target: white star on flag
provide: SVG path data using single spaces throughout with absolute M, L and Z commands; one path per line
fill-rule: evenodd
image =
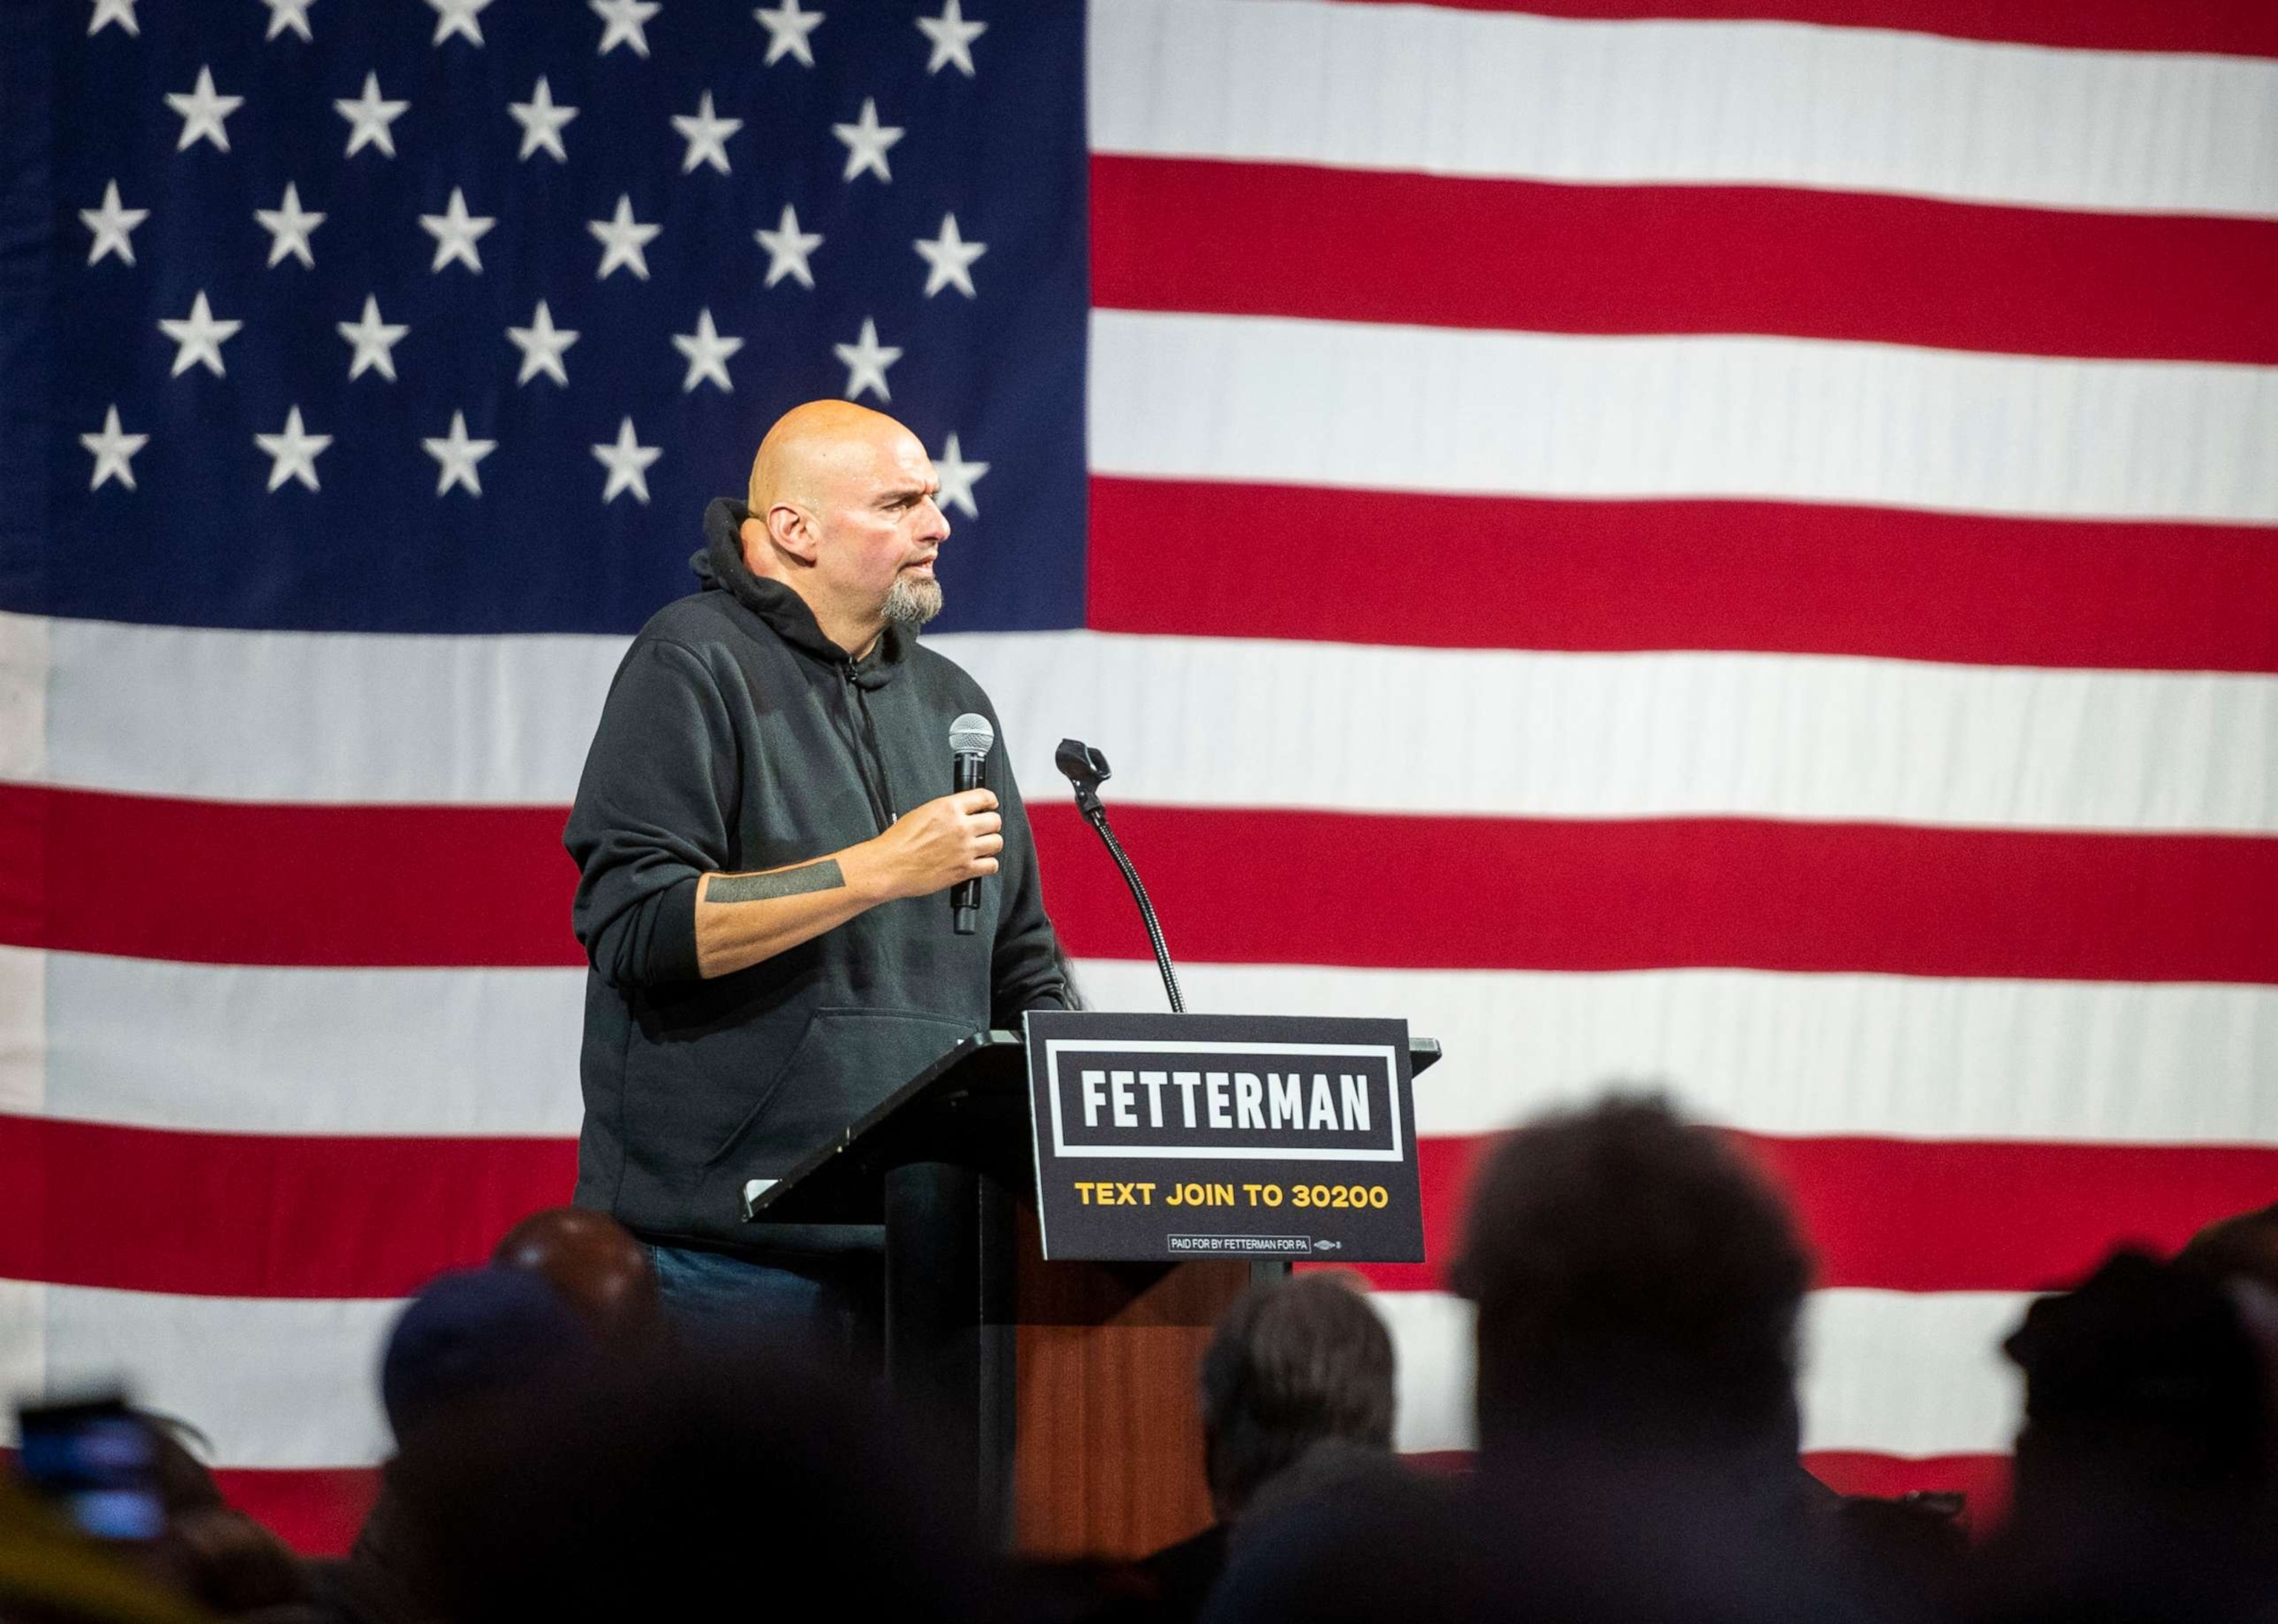
M 629 44 L 638 56 L 645 59 L 650 55 L 644 26 L 662 9 L 656 0 L 589 0 L 590 8 L 606 25 L 596 55 L 606 55 L 619 43 Z
M 874 320 L 866 317 L 856 343 L 834 345 L 834 351 L 840 362 L 848 368 L 848 378 L 844 395 L 849 400 L 857 399 L 865 388 L 875 388 L 881 401 L 891 401 L 885 370 L 902 357 L 901 349 L 879 345 Z
M 107 25 L 115 23 L 130 36 L 139 35 L 139 27 L 134 10 L 137 0 L 94 0 L 93 12 L 87 33 L 91 37 Z
M 647 280 L 649 273 L 644 253 L 645 246 L 660 234 L 660 225 L 638 223 L 633 218 L 628 194 L 621 194 L 612 219 L 588 221 L 589 232 L 605 246 L 595 280 L 604 280 L 620 266 L 630 268 L 639 280 Z
M 205 139 L 224 153 L 229 150 L 225 120 L 242 104 L 244 97 L 218 96 L 210 68 L 202 65 L 193 91 L 187 93 L 170 93 L 164 97 L 170 107 L 184 119 L 177 150 L 186 150 L 200 139 Z
M 802 233 L 792 205 L 787 203 L 783 209 L 776 231 L 761 228 L 754 232 L 755 240 L 769 253 L 770 262 L 763 286 L 771 287 L 788 274 L 810 289 L 814 286 L 807 257 L 825 241 L 822 234 Z
M 745 346 L 745 341 L 738 336 L 722 336 L 717 333 L 708 307 L 701 309 L 694 333 L 672 335 L 672 344 L 688 361 L 683 392 L 692 392 L 699 381 L 709 380 L 723 392 L 732 392 L 732 387 L 724 362 Z
M 440 469 L 436 492 L 438 498 L 447 494 L 455 484 L 462 486 L 472 495 L 479 498 L 482 493 L 476 464 L 496 448 L 495 440 L 469 438 L 462 411 L 455 410 L 447 436 L 422 439 L 422 445 L 426 453 L 436 459 Z
M 967 241 L 960 236 L 953 213 L 944 213 L 938 236 L 934 240 L 920 239 L 913 243 L 917 253 L 927 261 L 929 267 L 923 292 L 929 299 L 946 286 L 954 286 L 968 298 L 977 296 L 969 270 L 974 262 L 986 251 L 985 243 Z
M 264 41 L 273 40 L 289 27 L 304 41 L 313 40 L 307 13 L 314 0 L 263 0 L 271 14 L 264 36 Z
M 769 33 L 770 40 L 762 66 L 770 66 L 786 54 L 794 57 L 811 69 L 814 65 L 809 36 L 824 19 L 824 13 L 802 11 L 799 0 L 784 0 L 774 8 L 761 7 L 753 12 L 754 19 Z
M 833 133 L 849 149 L 843 179 L 850 182 L 867 169 L 875 172 L 883 182 L 891 180 L 886 153 L 905 134 L 902 126 L 882 126 L 878 122 L 874 98 L 866 98 L 856 123 L 833 125 Z
M 267 264 L 273 268 L 289 254 L 311 269 L 314 264 L 309 234 L 327 218 L 324 212 L 303 212 L 295 184 L 288 180 L 278 210 L 256 210 L 255 218 L 273 237 Z
M 113 252 L 126 264 L 135 264 L 130 235 L 149 216 L 149 211 L 124 209 L 115 179 L 108 182 L 100 208 L 80 211 L 79 218 L 95 234 L 87 264 L 91 266 Z
M 724 140 L 742 128 L 744 120 L 715 117 L 713 95 L 707 89 L 700 96 L 699 111 L 694 115 L 676 115 L 669 120 L 686 143 L 683 173 L 692 172 L 699 162 L 707 164 L 722 174 L 731 172 L 724 148 Z
M 547 77 L 541 74 L 536 81 L 530 102 L 509 103 L 508 111 L 524 131 L 518 157 L 525 161 L 542 147 L 556 160 L 566 163 L 568 155 L 562 135 L 562 127 L 577 115 L 577 107 L 554 103 Z
M 333 436 L 307 434 L 297 403 L 291 407 L 283 430 L 278 434 L 256 434 L 253 438 L 258 448 L 271 457 L 272 464 L 266 490 L 275 493 L 287 479 L 296 479 L 311 492 L 321 489 L 315 468 L 315 458 L 332 444 Z
M 108 479 L 115 479 L 129 491 L 136 488 L 130 459 L 148 444 L 149 435 L 123 433 L 118 410 L 115 403 L 109 407 L 102 431 L 80 435 L 80 444 L 96 457 L 89 491 L 99 489 Z
M 455 187 L 449 195 L 445 214 L 419 216 L 421 226 L 437 242 L 430 272 L 440 272 L 446 264 L 456 259 L 478 275 L 483 271 L 476 242 L 495 226 L 495 218 L 471 216 L 467 211 L 462 189 Z
M 642 446 L 638 440 L 630 416 L 623 417 L 616 441 L 592 446 L 593 456 L 609 471 L 602 498 L 605 504 L 613 502 L 622 492 L 630 489 L 640 503 L 646 505 L 650 499 L 645 471 L 661 456 L 661 448 Z
M 438 13 L 438 19 L 431 43 L 439 48 L 447 37 L 456 34 L 480 48 L 485 42 L 478 19 L 480 12 L 492 4 L 492 0 L 426 0 L 426 4 Z
M 368 294 L 359 322 L 336 324 L 336 330 L 355 348 L 348 379 L 352 381 L 368 369 L 377 370 L 390 382 L 396 380 L 392 357 L 392 347 L 409 332 L 407 325 L 384 323 L 375 296 Z
M 983 21 L 967 21 L 962 15 L 960 0 L 944 0 L 944 8 L 938 18 L 917 18 L 914 24 L 933 43 L 928 66 L 929 75 L 937 73 L 944 65 L 953 62 L 966 77 L 972 78 L 975 73 L 970 46 L 990 26 Z
M 519 387 L 542 371 L 564 387 L 569 382 L 562 356 L 579 337 L 577 331 L 555 328 L 547 303 L 542 299 L 537 303 L 530 327 L 508 327 L 506 336 L 520 349 L 523 358 L 516 379 Z
M 170 375 L 179 377 L 193 364 L 203 364 L 216 376 L 226 376 L 219 346 L 235 335 L 244 324 L 240 319 L 218 320 L 213 318 L 205 292 L 202 289 L 196 293 L 189 316 L 184 318 L 161 318 L 157 324 L 162 332 L 179 345 Z
M 374 145 L 392 159 L 395 155 L 390 126 L 393 121 L 408 110 L 409 101 L 382 99 L 375 72 L 368 72 L 359 98 L 334 100 L 335 110 L 352 125 L 344 156 L 352 157 L 366 145 Z
M 944 451 L 933 463 L 939 484 L 938 504 L 945 508 L 954 506 L 968 518 L 978 519 L 978 510 L 973 494 L 973 486 L 990 471 L 987 462 L 967 461 L 962 458 L 958 434 L 949 433 Z

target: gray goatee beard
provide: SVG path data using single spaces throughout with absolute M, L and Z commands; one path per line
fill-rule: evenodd
M 938 615 L 944 605 L 943 591 L 936 579 L 897 577 L 890 588 L 883 610 L 886 621 L 914 628 L 921 626 Z

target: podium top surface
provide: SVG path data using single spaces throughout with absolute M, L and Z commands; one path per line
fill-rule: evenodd
M 997 1028 L 963 1039 L 842 1131 L 837 1138 L 804 1158 L 776 1181 L 751 1180 L 744 1192 L 744 1216 L 750 1224 L 875 1224 L 883 1222 L 884 1176 L 894 1168 L 917 1161 L 942 1161 L 968 1166 L 1016 1189 L 1026 1190 L 1035 1174 L 1029 1127 L 1027 1046 L 1020 1033 Z M 1410 1075 L 1420 1074 L 1442 1057 L 1435 1039 L 1410 1038 Z

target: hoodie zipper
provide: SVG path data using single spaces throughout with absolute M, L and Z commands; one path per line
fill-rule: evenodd
M 853 661 L 842 663 L 840 670 L 853 712 L 860 721 L 860 735 L 856 747 L 858 770 L 881 834 L 891 827 L 896 816 L 881 785 L 883 774 L 883 753 L 875 723 L 856 675 Z

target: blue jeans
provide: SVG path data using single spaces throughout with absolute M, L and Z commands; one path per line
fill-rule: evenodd
M 876 1255 L 777 1256 L 764 1261 L 730 1253 L 651 1243 L 647 1248 L 656 1274 L 662 1309 L 677 1335 L 707 1343 L 734 1342 L 830 1363 L 843 1369 L 875 1369 L 880 1360 L 878 1328 L 883 1319 L 883 1269 Z

